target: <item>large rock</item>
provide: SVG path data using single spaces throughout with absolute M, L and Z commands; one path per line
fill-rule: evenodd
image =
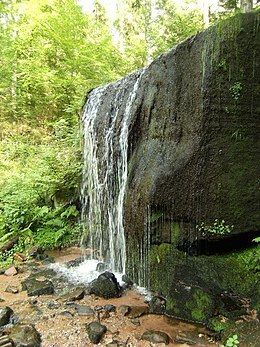
M 103 325 L 98 322 L 92 322 L 88 324 L 87 325 L 86 327 L 88 335 L 91 342 L 92 343 L 97 344 L 100 342 L 107 330 L 106 326 Z
M 36 296 L 52 294 L 54 293 L 54 288 L 53 283 L 49 280 L 40 280 L 42 281 L 32 278 L 27 278 L 26 280 L 22 282 L 22 288 L 23 290 L 27 290 L 28 296 Z
M 9 323 L 10 321 L 11 315 L 13 314 L 13 310 L 10 307 L 6 306 L 1 308 L 0 309 L 0 327 L 5 325 Z
M 109 272 L 104 272 L 96 279 L 91 282 L 89 288 L 89 292 L 90 294 L 94 294 L 98 296 L 106 298 L 106 299 L 111 298 L 119 297 L 121 294 L 121 288 L 114 274 Z
M 40 347 L 41 345 L 41 339 L 40 335 L 37 331 L 33 325 L 21 324 L 19 324 L 14 326 L 11 330 L 10 337 L 13 341 L 16 347 Z
M 127 103 L 131 98 L 131 110 L 129 118 L 128 147 L 128 175 L 124 207 L 124 221 L 127 256 L 127 272 L 135 282 L 161 293 L 167 300 L 167 311 L 181 318 L 205 322 L 213 312 L 220 289 L 251 296 L 257 290 L 255 274 L 247 276 L 239 258 L 216 255 L 229 247 L 229 251 L 246 244 L 260 228 L 258 176 L 259 170 L 259 118 L 260 103 L 259 88 L 260 79 L 259 58 L 260 54 L 259 13 L 248 13 L 239 15 L 199 33 L 183 42 L 151 63 L 145 70 L 136 72 L 116 83 L 89 95 L 91 102 L 91 95 L 99 95 L 99 102 L 96 110 L 97 118 L 94 125 L 98 153 L 103 160 L 102 143 L 106 138 L 103 130 L 116 118 L 114 137 L 118 135 L 127 107 Z M 199 232 L 197 225 L 211 226 L 216 219 L 220 221 L 225 220 L 225 225 L 235 225 L 231 235 L 238 235 L 236 240 L 214 234 L 210 237 Z M 181 282 L 181 278 L 175 279 L 180 265 L 192 269 L 185 276 L 185 286 Z M 186 305 L 180 301 L 182 292 L 188 300 Z M 208 315 L 199 308 L 205 304 L 209 311 Z M 117 146 L 111 151 L 116 158 L 119 150 Z M 109 237 L 105 238 L 104 245 L 109 245 Z M 203 257 L 208 253 L 214 257 Z M 120 102 L 115 105 L 116 98 Z

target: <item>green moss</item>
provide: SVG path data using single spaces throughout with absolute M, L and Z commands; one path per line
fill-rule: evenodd
M 175 222 L 171 223 L 171 242 L 173 245 L 177 245 L 178 241 L 179 241 L 180 233 L 180 224 L 178 222 Z
M 207 317 L 207 313 L 209 305 L 210 306 L 212 306 L 212 302 L 208 295 L 200 289 L 198 287 L 194 292 L 191 300 L 187 302 L 185 306 L 190 310 L 191 317 L 196 321 L 205 321 Z
M 156 221 L 162 217 L 163 215 L 163 213 L 159 212 L 158 213 L 154 213 L 151 215 L 150 215 L 149 219 L 150 223 L 152 223 Z
M 218 318 L 214 318 L 216 317 L 210 319 L 207 325 L 208 328 L 216 332 L 219 332 L 228 329 L 230 327 L 231 323 L 227 321 L 223 322 Z

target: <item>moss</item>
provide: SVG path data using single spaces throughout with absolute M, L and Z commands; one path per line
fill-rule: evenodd
M 178 242 L 180 237 L 180 224 L 178 222 L 174 222 L 172 223 L 171 224 L 171 244 L 176 245 L 177 245 Z
M 220 320 L 220 318 L 215 318 L 215 317 L 210 319 L 207 325 L 208 328 L 216 332 L 220 332 L 229 328 L 232 323 L 228 321 L 223 322 L 223 321 Z
M 194 292 L 191 300 L 187 302 L 185 306 L 190 310 L 191 317 L 196 321 L 205 321 L 208 315 L 208 309 L 209 305 L 211 308 L 212 304 L 212 300 L 209 297 L 205 292 L 198 288 L 194 290 Z

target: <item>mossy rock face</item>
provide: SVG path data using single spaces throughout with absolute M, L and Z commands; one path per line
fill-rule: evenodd
M 258 168 L 259 148 L 258 116 L 260 109 L 259 87 L 260 75 L 259 63 L 260 49 L 259 12 L 239 15 L 216 26 L 212 27 L 185 41 L 154 61 L 144 72 L 134 105 L 134 112 L 129 132 L 129 170 L 125 202 L 125 229 L 128 254 L 128 274 L 138 283 L 166 296 L 168 312 L 178 317 L 206 323 L 214 311 L 214 305 L 224 309 L 220 294 L 225 291 L 253 297 L 257 290 L 258 274 L 251 268 L 246 253 L 236 251 L 231 242 L 221 235 L 201 238 L 195 225 L 212 225 L 216 219 L 225 221 L 226 225 L 234 225 L 233 234 L 238 236 L 237 245 L 243 244 L 242 234 L 250 235 L 260 229 L 258 214 L 259 210 Z M 198 251 L 203 241 L 205 248 L 210 241 L 210 255 Z M 217 248 L 217 243 L 222 246 L 229 242 L 231 246 L 227 254 L 221 253 L 222 247 Z M 181 266 L 185 281 L 177 277 Z M 185 303 L 181 298 L 180 292 L 185 298 Z

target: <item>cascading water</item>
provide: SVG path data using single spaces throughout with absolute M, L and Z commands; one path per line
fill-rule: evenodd
M 143 69 L 113 84 L 94 89 L 89 95 L 83 113 L 84 154 L 83 182 L 81 191 L 82 201 L 82 219 L 85 230 L 82 241 L 83 245 L 88 246 L 91 250 L 92 257 L 107 263 L 112 271 L 125 273 L 126 254 L 123 215 L 123 207 L 127 178 L 128 133 L 133 113 L 133 105 L 136 98 L 139 84 L 143 73 Z M 109 101 L 106 94 L 110 95 Z M 101 114 L 105 115 L 101 120 Z

